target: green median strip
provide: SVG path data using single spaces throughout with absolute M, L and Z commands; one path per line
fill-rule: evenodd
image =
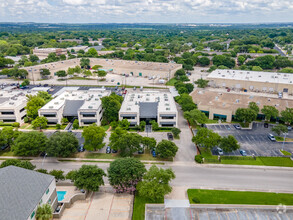
M 277 205 L 281 204 L 286 205 L 293 205 L 293 194 L 281 193 L 256 192 L 246 191 L 235 191 L 213 190 L 191 189 L 188 189 L 187 192 L 190 203 L 193 204 L 199 203 L 202 204 L 232 204 L 255 205 Z

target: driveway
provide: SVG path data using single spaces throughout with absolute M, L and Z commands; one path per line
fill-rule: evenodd
M 77 201 L 69 208 L 64 210 L 61 220 L 89 220 L 106 219 L 110 220 L 112 219 L 127 220 L 131 220 L 132 214 L 133 196 L 128 194 L 117 194 L 101 192 L 96 192 L 91 196 L 84 201 Z
M 282 148 L 282 143 L 278 142 L 273 142 L 268 139 L 267 135 L 272 132 L 271 130 L 272 126 L 268 126 L 270 127 L 265 129 L 263 123 L 254 123 L 252 130 L 237 130 L 232 124 L 212 125 L 207 125 L 208 128 L 218 133 L 222 136 L 233 135 L 237 139 L 241 146 L 241 149 L 244 149 L 248 155 L 263 156 L 284 156 L 280 151 Z M 284 150 L 291 152 L 293 151 L 293 143 L 285 143 Z M 240 155 L 239 150 L 229 153 L 225 153 L 225 155 Z M 292 137 L 293 133 L 291 130 L 288 137 Z M 213 154 L 217 154 L 214 151 Z

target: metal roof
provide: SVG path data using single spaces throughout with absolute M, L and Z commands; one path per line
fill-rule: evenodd
M 155 118 L 157 117 L 158 107 L 158 102 L 141 102 L 139 103 L 140 113 L 140 118 Z
M 78 111 L 82 105 L 83 105 L 85 101 L 83 100 L 66 100 L 65 103 L 63 114 L 63 116 L 69 117 L 67 116 L 76 116 L 77 118 L 78 114 Z
M 0 219 L 11 220 L 27 220 L 35 208 L 39 203 L 42 197 L 54 179 L 54 177 L 49 175 L 26 169 L 18 167 L 12 166 L 8 166 L 0 169 Z

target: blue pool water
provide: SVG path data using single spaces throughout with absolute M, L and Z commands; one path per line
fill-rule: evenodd
M 63 200 L 65 196 L 65 194 L 68 192 L 64 191 L 57 191 L 57 195 L 58 199 L 59 202 Z

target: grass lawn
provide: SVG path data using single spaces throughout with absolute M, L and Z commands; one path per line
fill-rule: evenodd
M 173 78 L 171 79 L 167 82 L 166 83 L 167 86 L 174 86 L 174 85 L 177 81 L 177 79 Z
M 218 124 L 219 120 L 210 119 L 209 118 L 205 124 Z
M 284 141 L 284 137 L 276 136 L 275 139 L 276 137 L 276 141 L 281 142 L 283 142 Z M 285 139 L 285 143 L 286 141 L 291 142 L 293 142 L 293 138 L 287 138 Z
M 144 220 L 145 218 L 145 204 L 151 204 L 149 203 L 156 204 L 162 203 L 165 201 L 161 200 L 157 201 L 152 201 L 146 198 L 142 197 L 139 196 L 137 192 L 134 199 L 133 214 L 132 219 L 135 220 Z
M 58 130 L 56 127 L 57 126 L 48 126 L 43 130 Z M 61 128 L 59 130 L 64 130 L 65 129 L 67 125 L 61 125 Z
M 14 156 L 14 153 L 8 149 L 9 150 L 5 149 L 7 150 L 0 150 L 0 156 Z
M 256 157 L 256 159 L 252 161 L 251 157 L 244 157 L 230 156 L 231 159 L 224 159 L 222 158 L 221 162 L 222 163 L 218 162 L 218 156 L 216 155 L 212 155 L 211 151 L 209 149 L 208 151 L 203 148 L 200 148 L 201 154 L 205 159 L 205 163 L 229 164 L 242 165 L 251 165 L 270 166 L 276 166 L 289 167 L 293 167 L 293 162 L 290 158 L 284 157 Z
M 289 152 L 284 150 L 280 150 L 283 155 L 289 156 L 293 155 Z
M 83 77 L 77 76 L 75 76 L 68 79 L 69 80 L 95 80 L 95 79 Z
M 287 205 L 293 205 L 293 194 L 277 193 L 256 192 L 244 191 L 246 192 L 235 191 L 213 190 L 189 189 L 188 188 L 187 192 L 190 203 L 192 204 L 196 203 L 191 199 L 197 198 L 201 204 L 236 204 L 259 205 L 276 205 L 280 204 Z

